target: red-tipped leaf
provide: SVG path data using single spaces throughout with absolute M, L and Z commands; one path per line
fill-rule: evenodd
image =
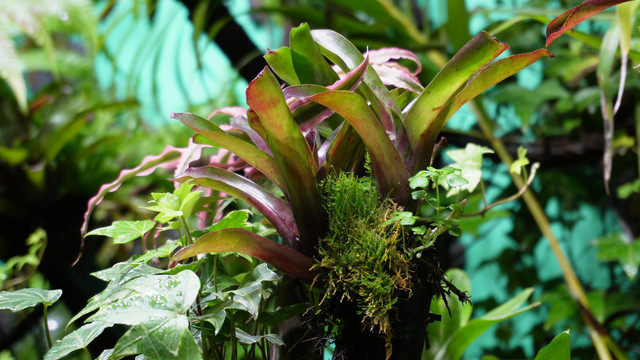
M 547 39 L 546 44 L 547 47 L 557 38 L 561 35 L 579 24 L 590 17 L 606 9 L 621 3 L 627 2 L 632 0 L 585 0 L 583 3 L 565 12 L 550 22 L 547 27 L 546 32 Z

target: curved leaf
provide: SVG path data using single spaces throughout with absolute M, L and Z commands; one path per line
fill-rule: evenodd
M 470 77 L 509 47 L 483 31 L 474 37 L 457 53 L 433 79 L 420 95 L 405 117 L 404 123 L 412 150 L 411 160 L 409 164 L 409 170 L 412 174 L 427 166 L 430 160 L 436 138 L 443 124 L 435 123 L 437 121 L 442 122 L 446 119 L 437 119 L 440 113 L 460 90 Z
M 328 91 L 311 97 L 310 99 L 332 109 L 346 119 L 357 132 L 364 143 L 371 158 L 371 163 L 380 194 L 384 196 L 392 196 L 398 204 L 405 206 L 409 198 L 408 189 L 408 181 L 409 175 L 399 154 L 394 147 L 389 137 L 378 121 L 375 115 L 371 109 L 360 95 L 347 91 Z
M 571 337 L 569 329 L 559 334 L 546 346 L 539 351 L 536 356 L 534 360 L 571 360 L 570 347 L 570 339 Z
M 196 115 L 189 113 L 172 113 L 171 118 L 178 120 L 193 130 L 213 141 L 221 147 L 226 149 L 237 155 L 266 176 L 276 184 L 280 189 L 285 190 L 284 180 L 280 172 L 274 159 L 254 145 L 236 137 L 226 133 L 217 126 L 206 120 Z
M 14 291 L 4 291 L 0 292 L 0 309 L 7 309 L 16 312 L 27 308 L 34 307 L 42 303 L 46 306 L 50 306 L 58 300 L 62 294 L 62 290 L 48 290 L 33 288 L 26 288 Z
M 267 141 L 286 184 L 286 194 L 292 209 L 305 251 L 309 254 L 313 253 L 317 241 L 324 228 L 323 223 L 326 217 L 321 201 L 315 178 L 316 163 L 307 142 L 295 123 L 287 105 L 279 83 L 269 69 L 265 68 L 249 85 L 247 91 L 247 102 L 258 118 L 267 136 Z
M 44 360 L 55 360 L 63 358 L 74 351 L 85 348 L 107 328 L 111 327 L 115 324 L 101 321 L 97 321 L 85 325 L 67 335 L 61 340 L 56 342 L 44 356 Z
M 547 47 L 558 37 L 567 31 L 573 28 L 590 17 L 612 6 L 632 0 L 585 0 L 583 3 L 565 12 L 551 21 L 547 26 L 546 33 L 547 38 L 546 43 Z
M 299 232 L 290 206 L 283 200 L 277 197 L 249 179 L 228 171 L 214 167 L 200 167 L 189 169 L 175 179 L 181 181 L 185 181 L 189 179 L 193 179 L 193 183 L 226 193 L 247 203 L 258 210 L 262 214 L 270 221 L 288 246 L 301 251 L 300 245 Z
M 195 244 L 184 248 L 177 253 L 172 260 L 173 265 L 180 260 L 200 254 L 226 252 L 231 251 L 249 255 L 265 262 L 271 265 L 293 277 L 298 279 L 308 284 L 313 283 L 315 276 L 315 272 L 309 269 L 314 265 L 314 261 L 301 253 L 267 239 L 249 231 L 242 229 L 232 228 L 206 234 L 198 239 Z
M 290 33 L 290 39 L 291 57 L 295 71 L 301 83 L 306 84 L 330 85 L 339 79 L 337 75 L 323 57 L 317 45 L 311 37 L 309 25 L 305 23 L 297 27 L 292 29 Z

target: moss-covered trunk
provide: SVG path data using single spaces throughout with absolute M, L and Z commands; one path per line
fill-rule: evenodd
M 435 293 L 430 277 L 426 272 L 429 267 L 422 263 L 419 267 L 418 274 L 423 276 L 414 276 L 415 282 L 412 288 L 412 296 L 406 299 L 399 299 L 392 310 L 391 323 L 392 327 L 391 352 L 391 360 L 420 360 L 426 345 L 428 349 L 427 334 L 427 325 L 431 321 L 429 309 Z M 385 360 L 387 356 L 386 341 L 384 334 L 380 334 L 377 329 L 364 329 L 362 323 L 362 316 L 357 314 L 357 307 L 352 303 L 341 303 L 342 307 L 340 315 L 343 321 L 343 326 L 335 341 L 336 348 L 334 354 L 334 360 L 354 360 L 358 359 L 377 360 Z

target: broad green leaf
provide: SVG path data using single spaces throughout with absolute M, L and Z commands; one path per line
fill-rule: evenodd
M 447 111 L 449 102 L 470 77 L 509 47 L 485 32 L 481 32 L 470 40 L 445 66 L 433 79 L 420 95 L 405 117 L 404 122 L 412 151 L 412 156 L 410 172 L 414 173 L 428 165 L 435 140 L 446 119 L 435 120 L 441 111 Z
M 247 103 L 257 115 L 267 135 L 267 141 L 286 184 L 286 195 L 291 207 L 305 252 L 310 254 L 314 252 L 316 242 L 325 229 L 324 223 L 326 215 L 321 203 L 320 195 L 317 188 L 315 174 L 317 166 L 314 162 L 314 157 L 305 139 L 294 120 L 285 101 L 280 85 L 269 69 L 265 68 L 258 77 L 249 84 L 247 91 Z
M 141 237 L 154 227 L 155 222 L 151 220 L 143 220 L 141 221 L 115 221 L 109 226 L 95 229 L 86 234 L 85 236 L 96 235 L 100 235 L 110 237 L 112 237 L 114 244 L 122 244 L 127 243 Z
M 571 336 L 569 330 L 563 332 L 558 335 L 552 340 L 550 344 L 541 349 L 536 355 L 535 360 L 571 360 L 570 345 L 570 340 Z
M 232 251 L 252 256 L 269 264 L 293 277 L 301 280 L 307 283 L 312 283 L 315 277 L 315 272 L 309 269 L 315 264 L 312 259 L 298 252 L 246 230 L 240 229 L 227 229 L 216 232 L 209 233 L 199 238 L 194 245 L 186 247 L 178 252 L 174 257 L 172 263 L 200 254 L 209 253 L 218 253 Z
M 567 31 L 573 28 L 583 21 L 596 14 L 612 6 L 629 1 L 631 0 L 585 0 L 579 5 L 565 12 L 551 21 L 548 25 L 546 31 L 546 45 L 547 47 L 558 37 Z
M 635 241 L 629 241 L 622 233 L 616 233 L 599 239 L 595 242 L 598 249 L 597 258 L 602 261 L 615 261 L 619 262 L 625 272 L 630 279 L 633 280 L 637 274 L 640 263 L 640 239 L 636 239 Z
M 56 360 L 64 357 L 72 352 L 86 347 L 107 328 L 111 327 L 115 324 L 111 323 L 98 321 L 84 325 L 76 330 L 65 336 L 62 340 L 56 341 L 45 355 L 43 360 Z
M 183 360 L 198 360 L 203 358 L 193 336 L 190 332 L 188 318 L 184 315 L 174 314 L 171 316 L 159 319 L 151 319 L 133 327 L 119 339 L 111 356 L 112 359 L 119 359 L 125 356 L 143 354 L 145 358 L 161 360 L 170 359 Z
M 308 24 L 304 23 L 298 27 L 290 29 L 290 51 L 294 69 L 301 83 L 307 84 L 330 85 L 339 79 L 338 76 L 324 58 L 315 42 L 312 38 Z
M 399 154 L 395 149 L 389 137 L 378 121 L 374 113 L 361 96 L 355 93 L 346 91 L 328 91 L 311 97 L 311 100 L 332 109 L 345 118 L 358 133 L 365 145 L 370 156 L 373 173 L 377 183 L 379 192 L 383 197 L 390 196 L 396 200 L 398 204 L 405 205 L 409 200 L 408 187 L 408 181 L 409 175 Z
M 297 250 L 302 250 L 300 243 L 298 230 L 291 207 L 286 202 L 272 194 L 254 182 L 234 173 L 221 169 L 213 167 L 203 167 L 199 168 L 190 168 L 175 180 L 182 181 L 189 179 L 193 179 L 193 183 L 216 190 L 223 192 L 247 203 L 256 209 L 270 221 L 288 246 Z
M 172 113 L 171 117 L 180 121 L 193 130 L 213 141 L 220 147 L 227 149 L 244 160 L 253 167 L 262 173 L 275 183 L 281 189 L 285 189 L 284 180 L 273 157 L 261 150 L 253 144 L 226 133 L 221 129 L 212 123 L 196 115 L 188 113 Z
M 174 275 L 148 275 L 135 278 L 120 286 L 126 290 L 130 290 L 129 294 L 100 308 L 97 313 L 89 317 L 87 321 L 107 321 L 119 324 L 136 325 L 154 320 L 165 319 L 172 319 L 178 314 L 186 313 L 194 302 L 200 289 L 200 281 L 197 275 L 191 271 L 186 270 Z
M 183 216 L 183 212 L 180 209 L 180 201 L 176 195 L 172 193 L 152 193 L 154 200 L 150 201 L 150 203 L 156 204 L 151 206 L 143 207 L 142 208 L 153 211 L 158 213 L 154 219 L 155 220 L 161 223 L 166 223 L 178 217 Z
M 48 290 L 32 288 L 27 288 L 14 291 L 4 291 L 0 292 L 0 309 L 7 309 L 16 312 L 28 308 L 34 307 L 40 304 L 47 306 L 50 306 L 58 300 L 62 294 L 62 290 Z
M 225 215 L 222 219 L 213 225 L 207 228 L 207 232 L 213 232 L 225 229 L 232 228 L 241 228 L 247 230 L 252 229 L 252 224 L 248 221 L 250 212 L 246 210 L 234 210 Z
M 490 326 L 508 319 L 523 312 L 527 311 L 539 305 L 537 303 L 524 307 L 523 309 L 517 310 L 527 299 L 531 295 L 534 290 L 533 288 L 528 288 L 515 297 L 504 304 L 492 310 L 480 318 L 471 320 L 463 327 L 457 330 L 437 353 L 434 359 L 443 360 L 459 360 L 468 346 L 479 336 L 487 330 Z

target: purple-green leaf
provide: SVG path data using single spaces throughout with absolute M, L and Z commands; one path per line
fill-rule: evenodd
M 86 234 L 89 218 L 92 211 L 103 199 L 106 194 L 116 191 L 124 182 L 136 176 L 145 176 L 151 174 L 158 168 L 174 168 L 178 166 L 182 157 L 189 152 L 190 148 L 176 148 L 168 145 L 160 155 L 152 156 L 148 156 L 143 159 L 140 165 L 132 169 L 126 169 L 121 171 L 118 177 L 115 181 L 105 184 L 101 187 L 97 194 L 88 201 L 88 207 L 84 217 L 84 221 L 81 228 L 81 232 L 83 239 Z
M 287 105 L 279 83 L 269 69 L 265 68 L 249 85 L 247 91 L 247 103 L 255 113 L 267 137 L 267 141 L 286 184 L 286 194 L 294 214 L 305 250 L 311 254 L 319 237 L 325 229 L 323 223 L 326 219 L 315 177 L 317 165 L 306 140 L 298 128 Z
M 289 275 L 302 281 L 308 284 L 313 283 L 316 273 L 311 269 L 315 261 L 301 253 L 251 232 L 243 229 L 232 228 L 206 234 L 199 238 L 194 245 L 184 248 L 174 255 L 172 261 L 172 265 L 183 259 L 206 253 L 216 253 L 232 251 L 252 256 L 269 264 Z
M 371 158 L 373 174 L 376 179 L 379 191 L 382 196 L 390 196 L 396 200 L 398 204 L 405 205 L 409 199 L 408 188 L 408 181 L 409 175 L 399 154 L 387 134 L 378 121 L 374 113 L 361 96 L 355 93 L 347 91 L 328 91 L 311 97 L 312 100 L 334 110 L 348 121 L 351 126 L 356 130 L 364 143 Z
M 192 183 L 226 193 L 240 200 L 244 201 L 256 209 L 267 218 L 282 237 L 286 244 L 295 249 L 300 250 L 299 235 L 298 229 L 290 206 L 283 200 L 277 197 L 249 179 L 228 171 L 218 168 L 209 166 L 189 169 L 175 179 L 181 181 L 185 181 L 189 179 L 193 179 Z
M 218 146 L 226 149 L 232 152 L 262 173 L 276 184 L 280 189 L 285 190 L 284 180 L 273 157 L 259 149 L 254 145 L 236 137 L 228 134 L 212 123 L 196 115 L 188 113 L 172 113 L 171 117 L 180 121 L 188 127 L 215 142 Z
M 554 40 L 567 31 L 573 28 L 590 17 L 608 8 L 621 3 L 627 2 L 632 0 L 585 0 L 583 3 L 565 12 L 551 21 L 548 25 L 546 31 L 547 40 L 546 41 L 547 48 Z
M 404 123 L 412 150 L 411 159 L 409 169 L 412 174 L 427 166 L 431 158 L 434 143 L 441 127 L 437 124 L 432 124 L 441 112 L 472 75 L 485 66 L 509 47 L 483 31 L 474 37 L 457 53 L 433 79 L 420 95 L 405 117 Z

